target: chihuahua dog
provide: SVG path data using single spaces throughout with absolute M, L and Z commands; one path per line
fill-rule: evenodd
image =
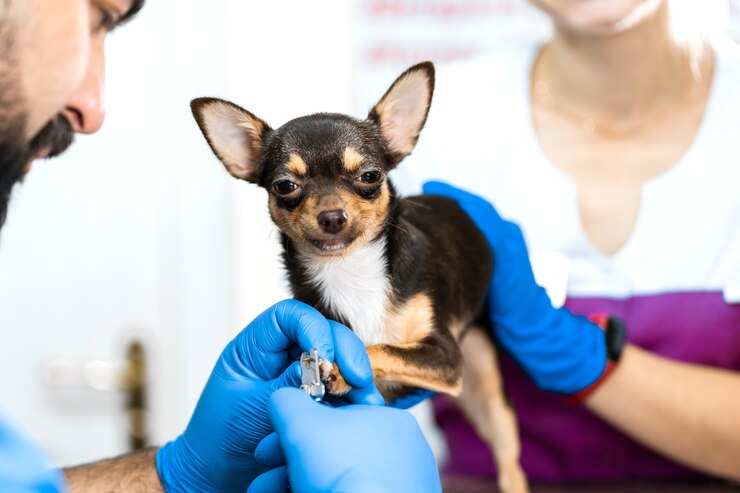
M 481 436 L 492 446 L 499 473 L 499 487 L 505 493 L 527 492 L 527 481 L 519 465 L 519 442 L 516 418 L 504 395 L 494 346 L 480 320 L 493 265 L 491 250 L 481 232 L 453 200 L 439 196 L 399 197 L 387 175 L 413 150 L 428 115 L 434 87 L 434 66 L 426 61 L 403 72 L 363 121 L 342 114 L 322 113 L 297 118 L 275 129 L 252 113 L 228 101 L 202 97 L 191 102 L 193 114 L 210 147 L 232 176 L 259 185 L 269 192 L 269 213 L 281 232 L 285 264 L 294 296 L 352 329 L 365 343 L 377 386 L 387 400 L 404 395 L 419 387 L 455 396 Z M 322 374 L 328 392 L 338 396 L 350 390 L 335 364 Z

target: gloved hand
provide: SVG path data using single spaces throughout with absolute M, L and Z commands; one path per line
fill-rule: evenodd
M 0 490 L 4 493 L 61 493 L 66 491 L 60 471 L 52 467 L 50 460 L 34 445 L 0 418 Z
M 266 470 L 254 460 L 254 451 L 258 443 L 273 430 L 267 415 L 267 405 L 270 395 L 280 387 L 300 387 L 301 375 L 300 364 L 291 356 L 317 347 L 319 356 L 333 363 L 335 358 L 345 379 L 356 388 L 348 396 L 350 401 L 368 404 L 383 404 L 383 399 L 372 384 L 372 370 L 363 343 L 343 325 L 327 321 L 317 310 L 295 300 L 286 300 L 275 305 L 260 315 L 229 344 L 220 356 L 201 396 L 188 426 L 182 435 L 159 450 L 156 459 L 159 476 L 166 492 L 245 492 L 254 478 Z
M 314 402 L 304 393 L 294 389 L 284 389 L 273 393 L 269 407 L 269 416 L 277 431 L 265 439 L 258 447 L 256 453 L 258 460 L 267 465 L 278 466 L 287 460 L 287 466 L 279 467 L 257 478 L 249 489 L 248 493 L 285 493 L 289 478 L 292 493 L 412 493 L 434 493 L 442 491 L 437 467 L 432 453 L 415 419 L 407 412 L 391 408 L 354 405 L 334 409 Z
M 436 392 L 420 388 L 416 388 L 413 392 L 405 396 L 396 398 L 392 400 L 388 403 L 388 406 L 400 409 L 408 409 L 436 395 Z
M 574 316 L 565 308 L 555 309 L 543 288 L 536 284 L 529 260 L 527 248 L 520 228 L 515 224 L 502 219 L 490 203 L 479 197 L 440 182 L 427 182 L 423 188 L 425 193 L 446 196 L 456 200 L 484 233 L 494 254 L 494 269 L 488 296 L 490 315 L 496 336 L 504 348 L 518 363 L 540 389 L 566 395 L 578 393 L 598 380 L 605 371 L 607 360 L 607 347 L 604 333 L 600 327 L 583 317 Z

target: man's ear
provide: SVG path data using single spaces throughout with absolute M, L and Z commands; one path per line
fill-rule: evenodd
M 191 107 L 194 117 L 212 150 L 225 166 L 229 173 L 234 177 L 255 183 L 259 180 L 260 172 L 260 160 L 264 136 L 272 129 L 265 122 L 246 110 L 230 102 L 214 98 L 196 98 L 191 103 Z
M 434 65 L 430 62 L 423 62 L 410 68 L 400 75 L 382 98 L 370 112 L 368 118 L 379 126 L 382 135 L 389 147 L 395 164 L 411 153 L 417 142 L 420 133 L 426 121 L 432 98 L 434 88 L 435 74 Z

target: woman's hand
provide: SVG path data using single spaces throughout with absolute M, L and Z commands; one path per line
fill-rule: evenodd
M 501 218 L 491 204 L 479 197 L 440 182 L 429 182 L 424 185 L 424 193 L 448 196 L 457 201 L 460 206 L 473 220 L 484 234 L 494 254 L 494 269 L 488 296 L 490 318 L 493 324 L 495 335 L 505 349 L 519 364 L 540 389 L 566 395 L 575 394 L 590 386 L 600 378 L 606 369 L 607 349 L 604 331 L 586 318 L 574 316 L 565 308 L 555 309 L 543 288 L 535 282 L 524 238 L 518 225 Z

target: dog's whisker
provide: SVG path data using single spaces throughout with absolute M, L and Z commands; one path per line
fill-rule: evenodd
M 417 201 L 413 201 L 409 200 L 404 202 L 405 207 L 413 207 L 430 210 L 432 209 L 432 206 L 428 204 L 421 203 Z

